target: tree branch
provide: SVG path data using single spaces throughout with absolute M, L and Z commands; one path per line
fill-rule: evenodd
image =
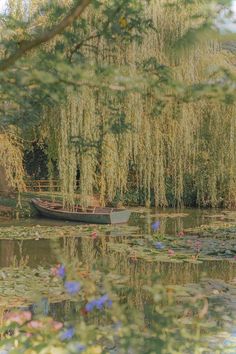
M 110 21 L 112 20 L 108 19 L 102 31 L 100 32 L 94 32 L 91 34 L 86 38 L 85 38 L 79 43 L 70 51 L 69 56 L 68 55 L 69 60 L 71 60 L 73 55 L 74 54 L 87 42 L 93 39 L 95 39 L 101 37 L 105 30 L 108 29 L 109 25 L 112 22 Z M 114 14 L 114 15 L 118 13 L 122 8 L 122 4 L 119 4 L 117 8 L 115 9 Z M 112 18 L 113 20 L 113 17 Z
M 69 54 L 68 58 L 69 58 L 70 62 L 74 53 L 75 54 L 86 42 L 87 42 L 93 39 L 98 38 L 103 34 L 101 33 L 97 33 L 96 31 L 96 33 L 91 35 L 84 39 L 73 48 Z
M 39 36 L 31 41 L 26 41 L 16 52 L 11 55 L 6 59 L 2 60 L 0 63 L 0 71 L 5 71 L 20 58 L 27 52 L 40 45 L 49 41 L 57 35 L 62 33 L 66 27 L 70 26 L 74 21 L 76 19 L 81 16 L 81 15 L 85 9 L 89 4 L 92 0 L 82 0 L 66 15 L 64 19 L 60 22 L 52 29 L 47 32 L 43 33 Z

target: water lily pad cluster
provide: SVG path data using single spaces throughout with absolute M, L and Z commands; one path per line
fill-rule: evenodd
M 124 236 L 131 237 L 138 234 L 139 228 L 140 227 L 123 225 L 119 226 L 113 225 L 90 225 L 82 224 L 74 225 L 74 224 L 62 226 L 46 226 L 37 224 L 39 225 L 20 226 L 0 227 L 0 240 L 9 239 L 14 239 L 18 240 L 23 239 L 27 240 L 28 239 L 36 240 L 43 239 L 55 239 L 65 237 L 90 237 L 95 235 L 98 236 Z
M 59 302 L 69 298 L 59 278 L 52 277 L 51 270 L 40 267 L 34 269 L 27 267 L 23 267 L 21 268 L 2 268 L 0 272 L 0 307 L 17 307 L 36 302 L 41 298 L 45 297 L 50 302 Z

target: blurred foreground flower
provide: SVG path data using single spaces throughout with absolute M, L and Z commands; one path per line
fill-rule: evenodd
M 17 312 L 10 312 L 5 315 L 5 319 L 8 325 L 9 324 L 14 322 L 20 325 L 24 324 L 26 322 L 31 320 L 32 316 L 31 312 L 29 311 L 24 311 L 20 312 L 21 311 Z
M 63 325 L 63 323 L 61 322 L 56 321 L 52 321 L 52 326 L 53 330 L 57 331 L 61 329 L 62 329 Z
M 153 231 L 155 232 L 159 229 L 160 225 L 160 221 L 158 221 L 154 222 L 151 226 Z
M 31 320 L 28 324 L 27 326 L 32 330 L 45 329 L 47 329 L 47 331 L 51 331 L 56 332 L 63 328 L 63 324 L 62 322 L 54 321 L 53 318 L 47 317 L 46 318 L 42 318 L 42 320 Z
M 75 345 L 74 346 L 76 353 L 80 353 L 86 349 L 86 346 L 78 342 L 73 344 Z
M 86 304 L 85 309 L 88 312 L 90 312 L 94 309 L 102 310 L 105 306 L 110 307 L 112 306 L 112 302 L 109 298 L 107 294 L 104 295 L 98 299 L 93 300 Z
M 62 341 L 71 339 L 74 335 L 75 334 L 75 330 L 74 327 L 71 327 L 65 330 L 65 331 L 61 333 L 60 338 Z
M 81 286 L 79 282 L 77 281 L 68 281 L 66 282 L 65 283 L 65 288 L 67 292 L 71 295 L 73 295 L 77 294 L 80 290 Z
M 28 323 L 28 327 L 30 327 L 32 329 L 39 329 L 44 327 L 44 325 L 42 321 L 38 320 L 33 320 Z

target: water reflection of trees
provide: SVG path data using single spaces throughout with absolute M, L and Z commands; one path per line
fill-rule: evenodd
M 0 263 L 1 267 L 8 267 L 8 266 L 12 265 L 12 261 L 15 254 L 15 242 L 11 240 L 2 240 L 0 246 Z
M 121 303 L 125 304 L 131 308 L 136 308 L 146 319 L 152 305 L 152 299 L 149 293 L 145 289 L 146 286 L 152 286 L 156 284 L 173 285 L 181 285 L 199 282 L 203 273 L 207 278 L 216 279 L 221 279 L 229 283 L 236 274 L 236 264 L 226 260 L 213 261 L 207 260 L 200 264 L 188 263 L 176 263 L 159 261 L 149 261 L 137 258 L 134 254 L 127 252 L 121 252 L 118 247 L 116 252 L 115 247 L 110 248 L 109 244 L 128 246 L 129 241 L 126 236 L 122 237 L 104 236 L 98 237 L 94 239 L 87 237 L 66 237 L 52 241 L 46 241 L 47 248 L 44 247 L 47 252 L 43 255 L 47 258 L 47 264 L 46 268 L 61 262 L 65 263 L 71 270 L 75 277 L 80 277 L 79 269 L 86 270 L 88 275 L 94 271 L 98 271 L 104 274 L 104 279 L 109 279 L 111 286 L 118 296 Z M 22 241 L 16 247 L 16 243 L 10 241 L 5 245 L 9 247 L 9 251 L 4 253 L 1 248 L 1 262 L 5 266 L 14 268 L 14 262 L 11 262 L 18 248 L 18 266 L 23 268 L 26 252 L 25 243 L 30 241 Z M 68 318 L 79 314 L 80 308 L 78 304 L 65 301 L 56 304 L 50 303 L 50 312 L 58 319 Z M 34 260 L 29 260 L 32 269 L 36 268 L 35 262 L 36 250 Z M 115 283 L 117 278 L 112 275 L 115 274 L 120 275 L 119 284 Z M 99 319 L 94 319 L 95 322 Z
M 120 301 L 136 307 L 140 310 L 144 310 L 145 304 L 151 301 L 148 293 L 144 290 L 145 286 L 153 286 L 154 284 L 173 285 L 181 285 L 200 282 L 202 276 L 213 279 L 220 279 L 230 283 L 236 273 L 236 265 L 232 262 L 225 260 L 212 261 L 208 260 L 198 264 L 185 262 L 181 263 L 163 262 L 154 261 L 152 262 L 136 258 L 126 253 L 112 250 L 108 247 L 108 243 L 111 242 L 116 244 L 127 243 L 127 237 L 121 237 L 115 238 L 111 236 L 97 238 L 94 240 L 88 237 L 72 239 L 68 238 L 64 240 L 61 252 L 64 254 L 66 263 L 76 258 L 90 273 L 93 270 L 98 270 L 105 273 L 122 275 L 124 279 L 123 287 L 119 287 L 118 293 L 120 298 Z
M 114 248 L 110 249 L 107 243 L 113 243 L 118 245 L 123 244 L 128 244 L 127 237 L 119 237 L 115 238 L 111 236 L 97 238 L 94 240 L 88 237 L 82 238 L 68 238 L 64 240 L 62 250 L 65 256 L 69 261 L 72 257 L 76 257 L 87 267 L 91 269 L 95 267 L 101 270 L 108 269 L 130 277 L 131 284 L 136 278 L 141 279 L 145 277 L 147 281 L 154 276 L 158 276 L 164 284 L 176 284 L 195 283 L 199 281 L 202 274 L 210 278 L 221 279 L 227 281 L 231 281 L 235 275 L 236 269 L 236 264 L 228 260 L 206 260 L 201 263 L 181 262 L 179 263 L 159 261 L 148 261 L 134 257 L 136 256 L 125 252 L 121 252 L 119 248 L 115 252 Z
M 112 278 L 111 274 L 118 274 L 124 277 L 123 283 L 118 286 L 114 277 L 112 286 L 119 298 L 120 303 L 125 305 L 129 310 L 136 309 L 146 325 L 155 319 L 152 318 L 155 306 L 151 294 L 145 289 L 146 285 L 151 287 L 156 284 L 164 284 L 181 285 L 199 282 L 203 273 L 207 278 L 217 279 L 221 279 L 227 282 L 232 280 L 235 275 L 236 265 L 228 261 L 206 261 L 201 264 L 161 262 L 148 262 L 144 260 L 127 257 L 127 254 L 116 252 L 108 247 L 108 242 L 119 243 L 127 243 L 127 238 L 107 236 L 95 239 L 87 238 L 65 239 L 61 248 L 65 261 L 70 261 L 75 259 L 82 264 L 90 272 L 93 270 L 98 270 L 105 273 Z M 51 310 L 54 315 L 60 319 L 64 317 L 75 317 L 80 315 L 78 304 L 67 301 L 63 303 L 52 305 Z M 106 318 L 101 319 L 99 316 L 95 315 L 88 319 L 94 324 L 101 324 L 101 321 L 106 322 Z M 165 297 L 161 306 L 166 306 L 165 301 Z M 180 303 L 176 300 L 176 306 L 179 307 Z M 170 296 L 167 291 L 166 296 Z

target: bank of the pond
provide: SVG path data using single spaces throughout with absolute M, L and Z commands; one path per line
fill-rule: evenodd
M 30 204 L 31 199 L 34 195 L 29 193 L 25 193 L 20 195 L 4 196 L 0 196 L 0 226 L 2 221 L 6 218 L 13 219 L 25 218 L 29 218 L 34 216 L 38 213 L 32 208 L 31 203 Z
M 56 201 L 62 201 L 62 197 L 60 193 L 40 192 L 25 192 L 20 194 L 14 193 L 8 196 L 4 195 L 0 195 L 0 218 L 18 219 L 24 219 L 37 217 L 38 213 L 32 205 L 31 200 L 34 198 L 38 198 Z

